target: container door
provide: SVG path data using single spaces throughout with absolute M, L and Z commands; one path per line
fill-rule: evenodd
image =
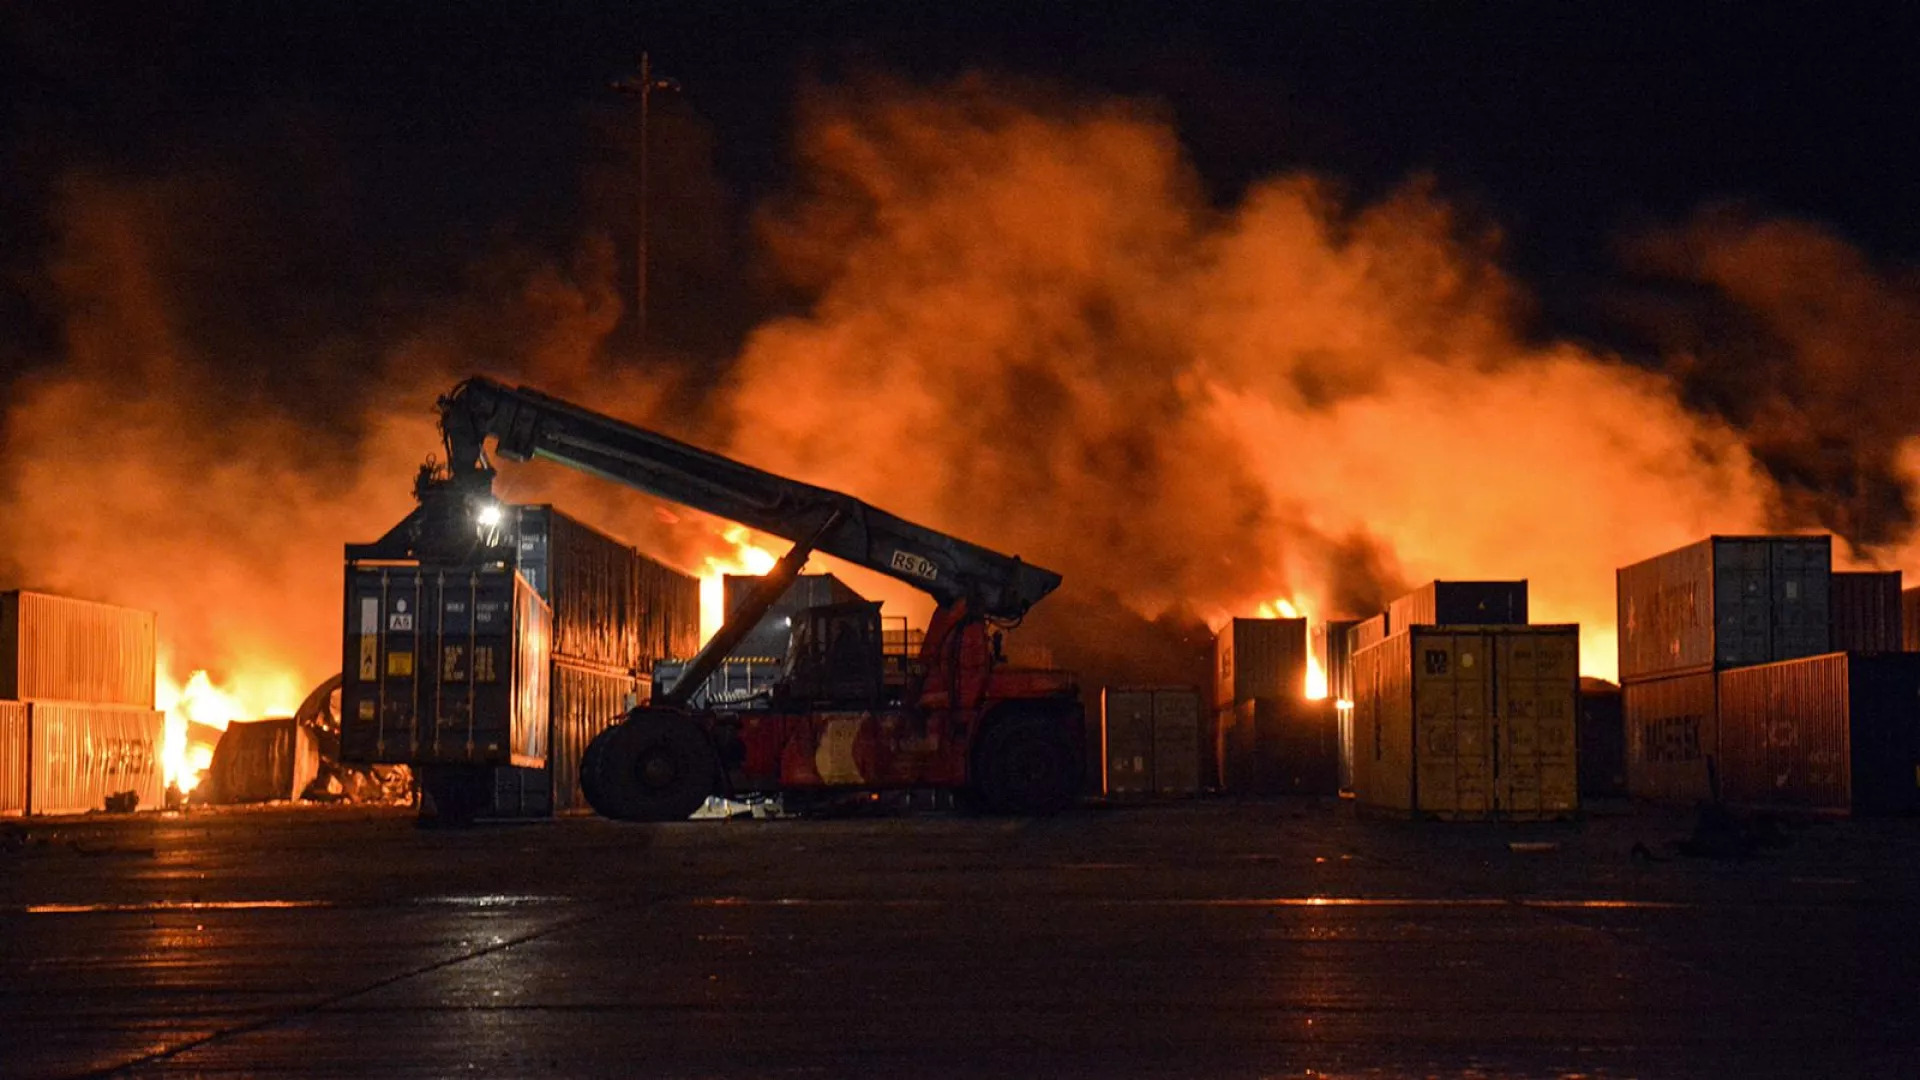
M 1484 815 L 1490 807 L 1492 782 L 1490 665 L 1485 634 L 1434 631 L 1412 635 L 1415 719 L 1417 810 L 1445 817 Z
M 1202 731 L 1200 704 L 1197 693 L 1180 690 L 1162 690 L 1152 694 L 1153 728 L 1152 760 L 1155 793 L 1166 795 L 1194 795 L 1200 790 L 1201 735 Z

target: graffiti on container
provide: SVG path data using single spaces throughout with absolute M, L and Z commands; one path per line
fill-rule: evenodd
M 157 759 L 152 741 L 147 739 L 115 737 L 92 740 L 92 752 L 87 771 L 105 777 L 137 777 L 155 771 Z
M 1703 718 L 1696 714 L 1648 719 L 1642 723 L 1641 732 L 1642 756 L 1647 762 L 1693 762 L 1701 759 L 1700 731 Z

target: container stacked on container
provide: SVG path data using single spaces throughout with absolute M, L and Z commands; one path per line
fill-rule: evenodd
M 1721 738 L 1719 671 L 1827 653 L 1832 645 L 1831 538 L 1826 536 L 1713 537 L 1617 570 L 1619 663 L 1622 688 L 1629 792 L 1637 798 L 1680 805 L 1712 797 L 1718 776 Z
M 1899 651 L 1905 640 L 1899 572 L 1832 572 L 1828 583 L 1830 651 L 1763 663 L 1727 666 L 1713 674 L 1716 739 L 1709 754 L 1714 783 L 1705 794 L 1738 806 L 1815 814 L 1906 813 L 1920 812 L 1920 655 Z
M 1306 619 L 1235 619 L 1222 628 L 1215 640 L 1215 721 L 1213 737 L 1217 784 L 1229 794 L 1335 794 L 1338 788 L 1337 720 L 1332 699 L 1310 700 L 1305 697 L 1309 646 Z
M 109 797 L 132 792 L 139 809 L 159 808 L 164 802 L 163 748 L 165 717 L 155 709 L 156 667 L 155 615 L 148 612 L 23 590 L 0 594 L 0 784 L 0 814 L 80 813 L 104 809 Z
M 1356 801 L 1371 811 L 1455 820 L 1553 818 L 1578 809 L 1578 628 L 1571 625 L 1528 625 L 1526 582 L 1507 582 L 1433 582 L 1393 602 L 1382 624 L 1364 623 L 1355 631 L 1371 640 L 1354 653 L 1353 775 Z
M 1203 762 L 1207 757 L 1204 735 L 1206 730 L 1200 691 L 1191 687 L 1154 686 L 1150 687 L 1108 687 L 1101 694 L 1101 793 L 1112 799 L 1197 795 L 1203 787 Z
M 655 661 L 698 650 L 698 583 L 548 505 L 517 508 L 511 558 L 476 566 L 426 567 L 410 562 L 349 560 L 346 646 L 342 691 L 342 756 L 347 762 L 494 769 L 487 784 L 494 816 L 536 816 L 585 806 L 578 780 L 579 760 L 590 740 L 648 695 Z

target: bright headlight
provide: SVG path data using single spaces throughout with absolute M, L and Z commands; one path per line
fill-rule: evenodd
M 500 524 L 502 520 L 502 511 L 499 505 L 494 503 L 486 503 L 477 512 L 477 521 L 482 526 L 491 528 Z

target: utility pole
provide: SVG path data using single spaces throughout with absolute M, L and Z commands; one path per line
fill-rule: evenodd
M 649 229 L 649 141 L 650 99 L 655 90 L 677 92 L 682 88 L 674 79 L 654 76 L 648 53 L 642 52 L 639 73 L 613 83 L 611 88 L 618 92 L 638 95 L 640 103 L 640 153 L 639 174 L 640 184 L 636 254 L 636 346 L 638 354 L 644 356 L 647 339 L 648 235 Z

